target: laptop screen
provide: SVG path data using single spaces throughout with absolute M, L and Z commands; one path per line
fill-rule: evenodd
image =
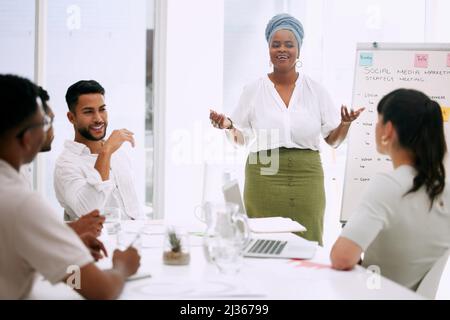
M 239 212 L 245 215 L 247 215 L 240 191 L 239 184 L 237 180 L 232 180 L 223 185 L 222 189 L 225 200 L 227 202 L 233 203 L 238 205 L 239 207 Z

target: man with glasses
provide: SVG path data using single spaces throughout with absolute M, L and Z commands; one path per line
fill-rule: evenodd
M 54 138 L 53 125 L 54 114 L 48 104 L 49 97 L 47 92 L 42 87 L 38 87 L 38 94 L 44 113 L 44 120 L 43 129 L 45 133 L 45 139 L 40 151 L 41 152 L 47 152 L 51 150 L 51 145 Z M 21 166 L 20 173 L 29 185 L 31 190 L 33 187 L 32 164 L 29 164 Z M 23 131 L 18 134 L 23 135 L 25 131 Z
M 90 233 L 96 237 L 100 236 L 105 217 L 100 215 L 98 209 L 84 215 L 76 221 L 66 223 L 79 235 Z M 44 142 L 41 148 L 40 152 L 48 152 L 51 150 L 51 146 L 54 139 L 53 121 L 55 116 L 49 104 L 50 97 L 47 91 L 41 87 L 38 87 L 38 95 L 45 113 L 44 118 L 44 124 L 43 128 L 46 133 Z M 26 164 L 21 167 L 20 172 L 23 177 L 30 187 L 30 189 L 33 189 L 32 164 Z
M 46 114 L 44 113 L 42 122 L 31 124 L 23 129 L 15 136 L 20 139 L 24 137 L 22 136 L 29 130 L 36 128 L 42 127 L 44 132 L 47 132 L 48 130 L 51 126 L 52 125 L 50 117 Z M 42 108 L 42 112 L 44 112 L 42 107 L 42 105 L 39 106 Z
M 45 119 L 45 114 L 35 85 L 27 79 L 11 75 L 0 75 L 0 245 L 0 299 L 15 299 L 27 297 L 32 287 L 36 272 L 40 273 L 53 284 L 63 281 L 69 281 L 73 275 L 66 270 L 78 270 L 79 283 L 75 283 L 74 289 L 86 298 L 99 299 L 115 298 L 120 294 L 126 278 L 136 272 L 139 266 L 140 258 L 136 250 L 131 247 L 124 251 L 115 250 L 112 259 L 112 269 L 104 271 L 98 269 L 90 252 L 73 230 L 60 221 L 54 211 L 38 193 L 31 191 L 19 173 L 21 166 L 32 161 L 41 149 L 44 142 L 49 123 Z M 89 249 L 96 251 L 93 258 L 99 258 L 102 252 L 106 254 L 103 244 L 90 236 Z

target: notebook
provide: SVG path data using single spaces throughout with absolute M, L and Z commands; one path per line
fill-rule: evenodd
M 318 243 L 306 240 L 300 237 L 298 239 L 286 241 L 282 240 L 261 238 L 251 238 L 251 239 L 244 249 L 244 256 L 248 257 L 269 258 L 286 258 L 309 259 L 314 258 Z M 222 189 L 225 201 L 237 204 L 241 213 L 247 216 L 247 214 L 243 202 L 238 182 L 235 179 L 226 183 Z M 274 224 L 271 230 L 265 223 L 266 232 L 289 232 L 306 231 L 306 228 L 297 222 L 291 220 L 293 224 L 289 224 L 283 225 L 286 231 L 280 231 L 280 227 Z M 280 217 L 275 217 L 272 219 L 284 219 Z M 251 220 L 253 219 L 250 219 L 249 225 L 252 225 Z M 284 222 L 286 220 L 278 220 Z
M 289 218 L 281 217 L 268 217 L 264 218 L 252 218 L 248 219 L 249 223 L 250 230 L 255 233 L 275 233 L 298 232 L 302 232 L 306 231 L 306 228 L 297 222 Z

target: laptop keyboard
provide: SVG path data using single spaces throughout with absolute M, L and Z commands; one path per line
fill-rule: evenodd
M 252 246 L 247 250 L 245 250 L 249 253 L 258 254 L 262 254 L 279 255 L 287 244 L 287 241 L 274 240 L 258 239 L 256 241 L 252 241 L 248 246 Z

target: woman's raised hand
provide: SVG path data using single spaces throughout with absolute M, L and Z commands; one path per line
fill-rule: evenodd
M 212 125 L 216 128 L 223 129 L 229 128 L 231 126 L 231 122 L 224 114 L 220 114 L 213 110 L 210 110 L 210 118 L 209 116 Z
M 342 105 L 341 108 L 341 122 L 344 124 L 349 124 L 358 118 L 360 115 L 365 109 L 364 107 L 359 109 L 355 111 L 352 108 L 350 112 L 349 112 L 346 106 Z

